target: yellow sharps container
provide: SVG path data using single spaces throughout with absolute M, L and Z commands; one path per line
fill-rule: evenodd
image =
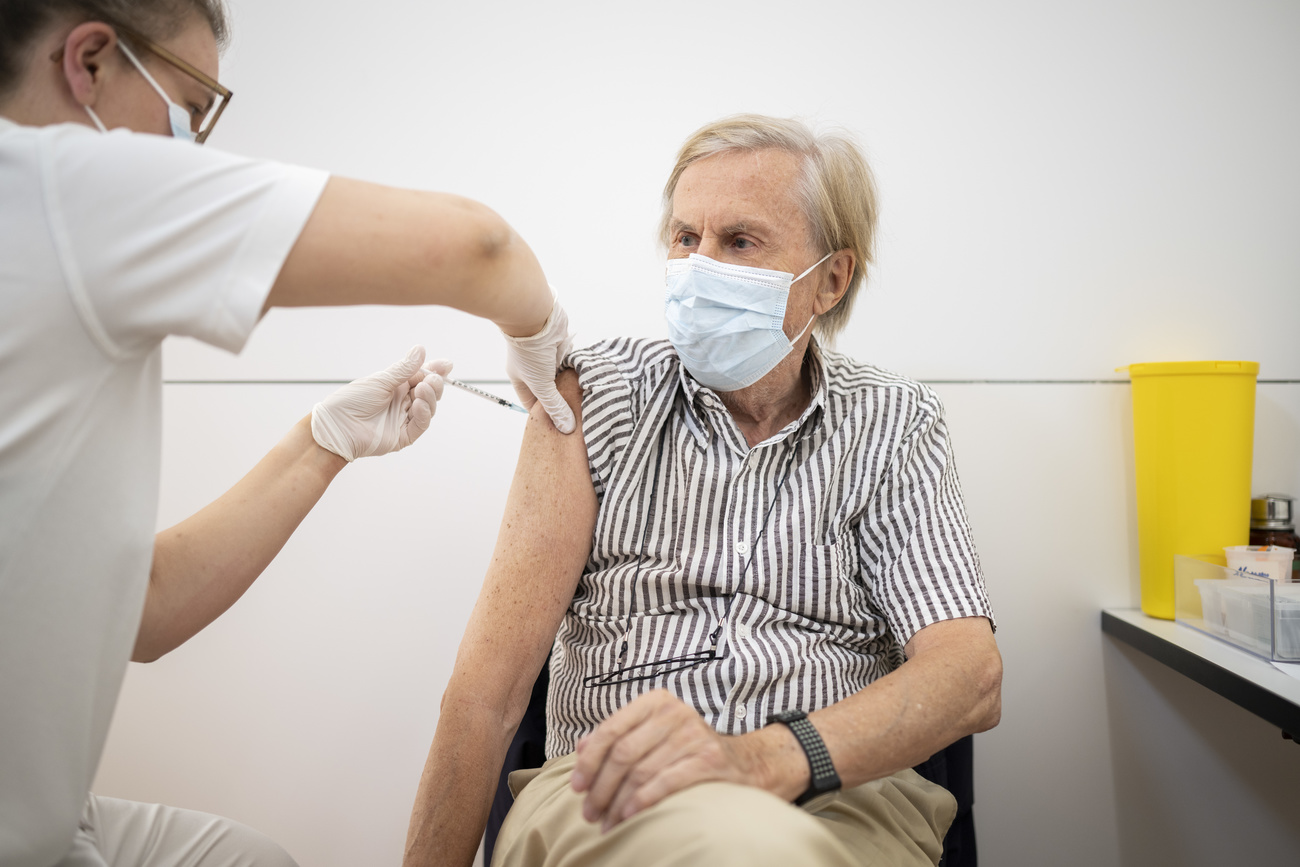
M 1218 552 L 1222 547 L 1248 544 L 1250 511 L 1255 392 L 1259 363 L 1244 360 L 1130 364 L 1132 388 L 1142 611 L 1154 617 L 1174 619 L 1174 554 L 1191 555 Z

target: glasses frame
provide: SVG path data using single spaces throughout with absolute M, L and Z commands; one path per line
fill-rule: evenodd
M 120 40 L 124 35 L 133 42 L 214 92 L 221 100 L 217 105 L 210 121 L 196 134 L 195 141 L 199 145 L 205 142 L 233 96 L 233 91 L 226 87 L 191 64 L 129 27 L 113 24 Z M 65 50 L 61 47 L 51 55 L 50 60 L 61 64 Z
M 583 679 L 584 688 L 592 688 L 630 683 L 654 679 L 664 675 L 692 668 L 703 663 L 720 658 L 716 648 L 716 637 L 719 632 L 720 626 L 711 637 L 714 643 L 709 649 L 674 657 L 618 668 L 612 671 L 588 676 Z M 621 656 L 625 656 L 627 643 L 625 640 Z M 638 674 L 641 669 L 651 669 L 648 673 Z M 660 670 L 655 670 L 662 666 L 668 666 Z

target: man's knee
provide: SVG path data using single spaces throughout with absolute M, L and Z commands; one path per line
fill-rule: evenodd
M 813 816 L 766 792 L 745 786 L 709 782 L 693 787 L 665 800 L 652 832 L 683 857 L 681 863 L 703 863 L 740 866 L 837 863 L 840 845 Z

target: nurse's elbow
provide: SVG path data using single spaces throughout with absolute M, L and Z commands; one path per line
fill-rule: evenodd
M 489 207 L 475 200 L 457 196 L 450 196 L 453 206 L 459 213 L 460 243 L 457 248 L 469 259 L 485 264 L 494 263 L 508 256 L 513 250 L 522 244 L 522 239 L 501 216 Z M 431 230 L 431 253 L 435 256 L 441 256 L 443 248 L 441 231 L 445 231 L 445 227 L 439 221 Z
M 156 641 L 144 635 L 143 632 L 138 636 L 131 656 L 131 661 L 137 663 L 152 663 L 163 657 L 170 648 L 165 648 Z

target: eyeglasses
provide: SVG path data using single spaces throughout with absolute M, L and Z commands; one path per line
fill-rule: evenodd
M 233 92 L 191 64 L 130 28 L 119 25 L 114 25 L 120 36 L 126 36 L 134 43 L 201 84 L 213 93 L 213 99 L 200 122 L 199 129 L 195 136 L 196 143 L 201 144 L 205 142 L 233 95 Z M 60 64 L 64 56 L 64 50 L 61 46 L 49 59 Z
M 722 625 L 721 622 L 711 637 L 712 646 L 707 650 L 630 666 L 621 667 L 609 672 L 587 676 L 583 680 L 584 687 L 591 688 L 636 682 L 653 679 L 663 675 L 691 668 L 706 662 L 720 658 L 715 644 Z M 620 659 L 626 658 L 627 642 L 625 638 L 620 654 Z

